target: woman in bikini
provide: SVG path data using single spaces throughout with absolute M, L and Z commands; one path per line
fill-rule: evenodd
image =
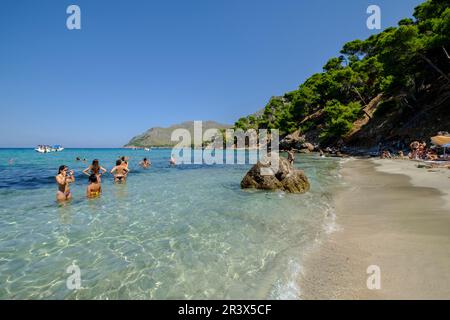
M 57 183 L 58 189 L 56 197 L 57 201 L 61 202 L 62 201 L 66 201 L 71 199 L 72 195 L 70 191 L 69 184 L 74 182 L 75 181 L 75 177 L 73 175 L 73 170 L 68 171 L 68 170 L 67 166 L 63 165 L 59 167 L 58 174 L 55 178 Z
M 116 166 L 109 172 L 114 175 L 114 182 L 118 182 L 121 183 L 126 181 L 126 177 L 129 171 L 127 167 L 122 162 L 122 160 L 117 160 L 116 162 Z
M 107 170 L 99 165 L 99 160 L 97 159 L 95 159 L 89 167 L 84 170 L 82 172 L 88 176 L 95 174 L 97 177 L 99 183 L 101 183 L 101 175 L 102 175 L 107 172 Z
M 89 198 L 95 198 L 99 197 L 102 191 L 101 184 L 98 180 L 98 176 L 95 174 L 91 174 L 89 177 L 89 184 L 86 190 L 86 196 Z

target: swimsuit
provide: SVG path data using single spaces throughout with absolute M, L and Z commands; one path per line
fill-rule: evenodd
M 64 192 L 58 190 L 58 194 L 60 194 L 65 195 L 63 196 L 67 199 L 71 194 L 71 192 L 70 191 Z
M 90 197 L 96 197 L 100 196 L 100 191 L 91 191 L 90 193 Z

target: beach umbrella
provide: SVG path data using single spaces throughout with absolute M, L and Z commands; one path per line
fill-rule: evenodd
M 450 136 L 445 136 L 440 135 L 432 137 L 431 138 L 431 142 L 432 140 L 433 144 L 443 147 L 446 146 L 450 146 Z

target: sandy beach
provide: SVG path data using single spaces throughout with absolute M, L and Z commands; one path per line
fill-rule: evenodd
M 417 162 L 402 160 L 387 160 L 353 159 L 346 162 L 341 170 L 346 186 L 340 189 L 335 197 L 336 219 L 338 230 L 332 234 L 312 253 L 306 258 L 304 271 L 300 280 L 300 299 L 450 299 L 450 169 L 426 169 L 417 167 Z M 367 268 L 371 265 L 379 266 L 381 273 L 381 288 L 377 290 L 368 290 L 367 285 Z

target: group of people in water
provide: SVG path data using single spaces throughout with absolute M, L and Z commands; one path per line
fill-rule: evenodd
M 102 175 L 108 172 L 105 168 L 101 166 L 98 159 L 95 159 L 86 169 L 81 172 L 89 177 L 88 178 L 89 183 L 86 189 L 86 197 L 91 198 L 95 198 L 100 196 L 102 191 L 101 183 L 102 179 Z M 74 171 L 69 169 L 67 165 L 61 165 L 55 178 L 58 188 L 56 198 L 58 202 L 70 200 L 72 198 L 72 194 L 70 190 L 70 184 L 76 181 L 75 180 Z M 127 176 L 130 171 L 127 157 L 122 157 L 116 161 L 116 164 L 110 171 L 114 178 L 114 183 L 125 183 Z M 145 157 L 139 164 L 142 168 L 146 169 L 151 166 L 151 161 Z M 169 162 L 172 165 L 176 165 L 175 161 L 172 157 Z M 77 156 L 77 161 L 80 161 Z

